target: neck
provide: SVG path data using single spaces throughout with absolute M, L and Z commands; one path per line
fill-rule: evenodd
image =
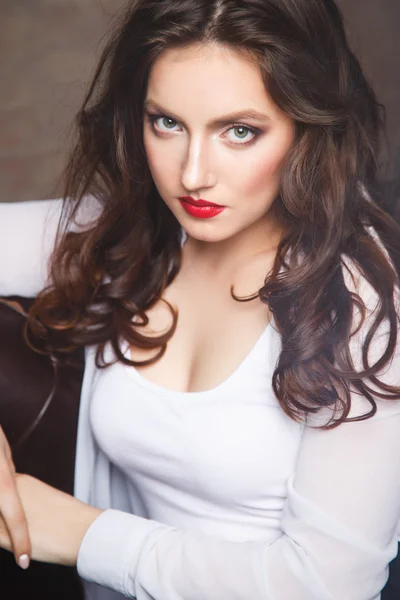
M 256 224 L 227 239 L 215 242 L 202 241 L 188 236 L 183 251 L 183 262 L 193 275 L 207 277 L 210 282 L 215 281 L 229 285 L 246 281 L 244 287 L 252 293 L 261 286 L 268 271 L 272 267 L 278 245 L 282 235 L 282 228 L 278 224 L 264 221 Z
M 188 236 L 184 249 L 185 257 L 192 264 L 198 268 L 220 273 L 232 272 L 236 269 L 238 265 L 244 265 L 254 258 L 263 254 L 268 254 L 276 250 L 282 235 L 282 229 L 278 223 L 264 222 L 258 222 L 258 223 L 224 240 L 213 242 L 198 240 Z

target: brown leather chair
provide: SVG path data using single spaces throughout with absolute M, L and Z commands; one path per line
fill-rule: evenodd
M 24 340 L 23 329 L 26 319 L 26 312 L 32 301 L 27 299 L 15 298 L 0 301 L 0 423 L 10 443 L 17 471 L 30 474 L 65 492 L 73 493 L 75 449 L 80 393 L 83 371 L 83 355 L 80 353 L 70 357 L 69 364 L 56 365 L 48 356 L 37 353 L 30 349 Z M 70 568 L 40 563 L 33 561 L 26 573 L 16 566 L 12 554 L 0 550 L 0 598 L 7 600 L 83 600 L 82 585 L 75 570 Z

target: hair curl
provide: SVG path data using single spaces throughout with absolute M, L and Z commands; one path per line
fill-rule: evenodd
M 52 261 L 50 286 L 39 295 L 30 314 L 30 331 L 46 340 L 47 349 L 58 352 L 85 345 L 97 344 L 97 366 L 105 366 L 104 345 L 111 343 L 118 360 L 132 365 L 121 350 L 121 339 L 136 347 L 160 350 L 153 362 L 163 354 L 176 326 L 177 314 L 169 332 L 151 340 L 140 332 L 140 323 L 147 324 L 146 311 L 158 301 L 181 267 L 180 226 L 158 194 L 149 171 L 142 139 L 143 107 L 150 68 L 165 49 L 196 43 L 215 42 L 249 53 L 258 61 L 267 90 L 274 101 L 296 123 L 297 139 L 286 160 L 276 206 L 285 225 L 285 236 L 279 247 L 273 269 L 257 296 L 269 306 L 282 339 L 282 348 L 273 377 L 274 392 L 285 413 L 296 420 L 325 406 L 341 405 L 341 416 L 324 427 L 331 428 L 345 421 L 350 411 L 350 386 L 370 400 L 371 412 L 357 419 L 369 418 L 377 410 L 373 395 L 383 398 L 400 398 L 400 389 L 385 385 L 377 375 L 389 362 L 396 347 L 398 319 L 394 297 L 400 267 L 399 230 L 373 199 L 384 113 L 346 40 L 342 18 L 334 0 L 134 0 L 124 14 L 103 53 L 93 81 L 77 119 L 79 138 L 66 171 L 64 223 Z M 363 348 L 364 370 L 355 369 L 349 349 L 354 306 L 362 306 L 362 299 L 346 287 L 343 275 L 343 256 L 347 256 L 376 291 L 380 301 Z M 71 225 L 87 194 L 95 196 L 103 206 L 98 218 L 83 231 L 71 231 Z M 383 320 L 391 326 L 387 346 L 379 361 L 369 366 L 367 356 L 372 337 Z M 391 255 L 391 262 L 371 232 L 372 227 Z

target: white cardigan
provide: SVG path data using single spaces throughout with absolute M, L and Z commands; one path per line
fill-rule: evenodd
M 269 543 L 256 541 L 234 542 L 215 536 L 199 535 L 128 513 L 129 501 L 125 477 L 96 445 L 90 423 L 90 406 L 93 386 L 98 375 L 94 362 L 95 348 L 87 348 L 79 418 L 75 483 L 75 495 L 83 501 L 108 509 L 91 526 L 82 544 L 78 561 L 78 570 L 83 577 L 116 590 L 114 592 L 96 585 L 86 588 L 89 600 L 114 600 L 124 595 L 145 600 L 378 600 L 388 574 L 387 564 L 396 556 L 399 536 L 400 506 L 400 401 L 383 402 L 377 399 L 379 413 L 367 421 L 344 424 L 331 431 L 322 431 L 305 426 L 294 472 L 287 482 L 287 497 L 281 519 L 281 535 Z M 0 206 L 0 256 L 5 257 L 0 267 L 0 295 L 35 295 L 45 284 L 47 258 L 53 246 L 60 205 L 59 201 Z M 400 343 L 395 358 L 385 372 L 384 381 L 400 385 Z M 377 299 L 364 279 L 360 280 L 359 293 L 372 311 Z M 351 416 L 369 411 L 370 404 L 353 394 Z M 373 353 L 378 352 L 385 340 L 384 326 L 376 337 Z M 359 337 L 353 341 L 354 357 L 358 357 L 361 341 Z M 311 422 L 325 422 L 326 415 L 321 414 Z

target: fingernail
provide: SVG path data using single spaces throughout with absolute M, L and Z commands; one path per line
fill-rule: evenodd
M 21 568 L 25 570 L 28 569 L 30 563 L 30 559 L 28 555 L 29 554 L 24 554 L 20 556 L 18 560 L 18 563 Z

